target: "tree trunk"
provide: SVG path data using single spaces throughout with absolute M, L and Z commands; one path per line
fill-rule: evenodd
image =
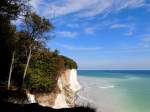
M 12 74 L 13 66 L 15 55 L 15 51 L 14 49 L 13 54 L 11 64 L 9 73 L 8 84 L 8 89 L 10 89 L 10 83 Z
M 31 46 L 30 44 L 28 57 L 25 69 L 23 76 L 22 88 L 24 85 L 24 83 L 27 71 L 31 57 L 32 49 L 32 44 Z

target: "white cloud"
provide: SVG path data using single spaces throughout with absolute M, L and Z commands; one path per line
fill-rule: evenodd
M 116 8 L 118 6 L 117 10 L 119 10 L 127 8 L 134 8 L 141 7 L 145 5 L 146 0 L 116 0 L 119 2 L 116 2 Z
M 145 48 L 149 48 L 150 46 L 150 45 L 146 44 L 143 44 L 144 49 Z
M 61 32 L 57 32 L 57 35 L 61 37 L 72 38 L 74 38 L 78 35 L 77 32 L 65 31 L 59 31 Z
M 146 48 L 150 48 L 150 35 L 146 35 L 142 37 L 140 44 L 141 47 Z
M 125 33 L 124 35 L 127 36 L 132 36 L 133 35 L 133 31 L 129 30 L 131 31 Z
M 89 34 L 93 34 L 94 32 L 94 28 L 90 27 L 86 27 L 88 28 L 85 28 L 85 33 Z
M 125 24 L 115 23 L 117 24 L 113 24 L 109 27 L 112 29 L 118 29 L 123 28 L 127 29 L 127 32 L 124 33 L 125 36 L 132 36 L 135 30 L 135 26 L 136 25 L 132 24 L 127 23 L 129 24 Z
M 127 28 L 129 29 L 128 32 L 127 32 L 123 35 L 128 36 L 132 36 L 133 35 L 135 30 L 135 26 L 133 25 L 132 25 Z
M 76 23 L 72 24 L 67 24 L 67 27 L 72 28 L 79 28 L 79 24 L 74 24 Z
M 99 14 L 115 11 L 119 11 L 123 9 L 130 8 L 135 8 L 144 6 L 145 2 L 145 0 L 58 0 L 49 2 L 46 0 L 32 0 L 31 2 L 32 4 L 38 12 L 42 12 L 42 16 L 44 14 L 46 16 L 52 16 L 52 9 L 55 13 L 55 15 L 56 17 L 61 16 L 72 14 L 76 14 L 83 17 L 95 16 Z
M 145 69 L 149 70 L 150 68 L 150 61 L 145 59 L 126 59 L 128 60 L 124 59 L 110 59 L 104 60 L 106 59 L 99 60 L 101 59 L 97 59 L 91 60 L 88 59 L 84 60 L 79 60 L 78 66 L 79 64 L 79 69 L 85 69 L 90 70 L 88 69 L 104 70 L 117 70 L 115 69 L 119 70 L 117 69 L 122 70 L 129 70 L 138 69 L 136 70 L 142 69 L 144 70 Z
M 123 28 L 128 28 L 129 26 L 125 24 L 113 24 L 110 28 L 114 29 Z
M 61 45 L 61 47 L 62 47 L 69 50 L 78 51 L 95 51 L 103 49 L 102 48 L 102 47 L 97 46 L 99 47 L 79 47 L 68 45 Z
M 144 37 L 143 40 L 145 42 L 150 42 L 150 35 L 148 35 Z
M 38 8 L 40 4 L 42 1 L 40 0 L 31 0 L 30 3 L 34 8 L 37 12 L 39 9 Z

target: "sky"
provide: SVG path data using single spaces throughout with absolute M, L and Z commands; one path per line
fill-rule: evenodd
M 112 70 L 116 69 L 120 70 L 120 69 L 124 70 L 125 69 L 129 70 L 133 69 L 135 70 L 146 69 L 150 69 L 150 0 L 31 0 L 30 4 L 32 5 L 34 9 L 38 14 L 47 18 L 54 24 L 55 28 L 53 31 L 53 34 L 55 38 L 47 42 L 47 47 L 53 50 L 58 48 L 61 54 L 67 56 L 73 59 L 77 62 L 79 69 L 89 69 Z

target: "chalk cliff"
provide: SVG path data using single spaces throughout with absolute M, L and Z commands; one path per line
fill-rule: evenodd
M 66 108 L 73 107 L 75 105 L 76 93 L 81 87 L 77 79 L 77 70 L 75 69 L 68 69 L 62 73 L 58 79 L 57 84 L 57 86 L 54 91 L 50 93 L 45 93 L 36 95 L 30 94 L 32 93 L 27 93 L 28 99 L 30 103 L 32 103 L 36 102 L 43 106 L 47 106 L 55 108 Z

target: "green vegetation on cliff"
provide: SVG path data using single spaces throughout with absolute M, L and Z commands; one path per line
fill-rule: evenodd
M 64 70 L 68 69 L 77 68 L 77 66 L 76 62 L 69 58 L 64 56 L 60 55 L 58 50 L 52 51 L 46 48 L 45 44 L 48 39 L 52 39 L 53 37 L 51 35 L 47 36 L 47 33 L 51 34 L 51 32 L 54 28 L 53 24 L 47 19 L 43 17 L 41 17 L 31 10 L 32 8 L 29 6 L 27 6 L 25 0 L 3 0 L 1 1 L 0 2 L 0 87 L 4 87 L 10 89 L 8 90 L 14 89 L 12 90 L 24 89 L 35 92 L 45 92 L 52 91 L 54 87 L 55 88 L 57 80 L 59 76 Z M 16 28 L 17 26 L 14 24 L 12 24 L 12 20 L 20 19 L 17 17 L 21 17 L 22 24 L 18 31 Z
M 27 73 L 26 84 L 27 88 L 31 91 L 40 91 L 38 92 L 44 91 L 44 92 L 53 90 L 53 89 L 56 85 L 58 77 L 64 70 L 68 69 L 77 68 L 77 64 L 71 59 L 64 56 L 58 55 L 54 53 L 56 52 L 51 52 L 47 49 L 43 49 L 42 51 L 35 51 L 33 54 L 31 62 Z

